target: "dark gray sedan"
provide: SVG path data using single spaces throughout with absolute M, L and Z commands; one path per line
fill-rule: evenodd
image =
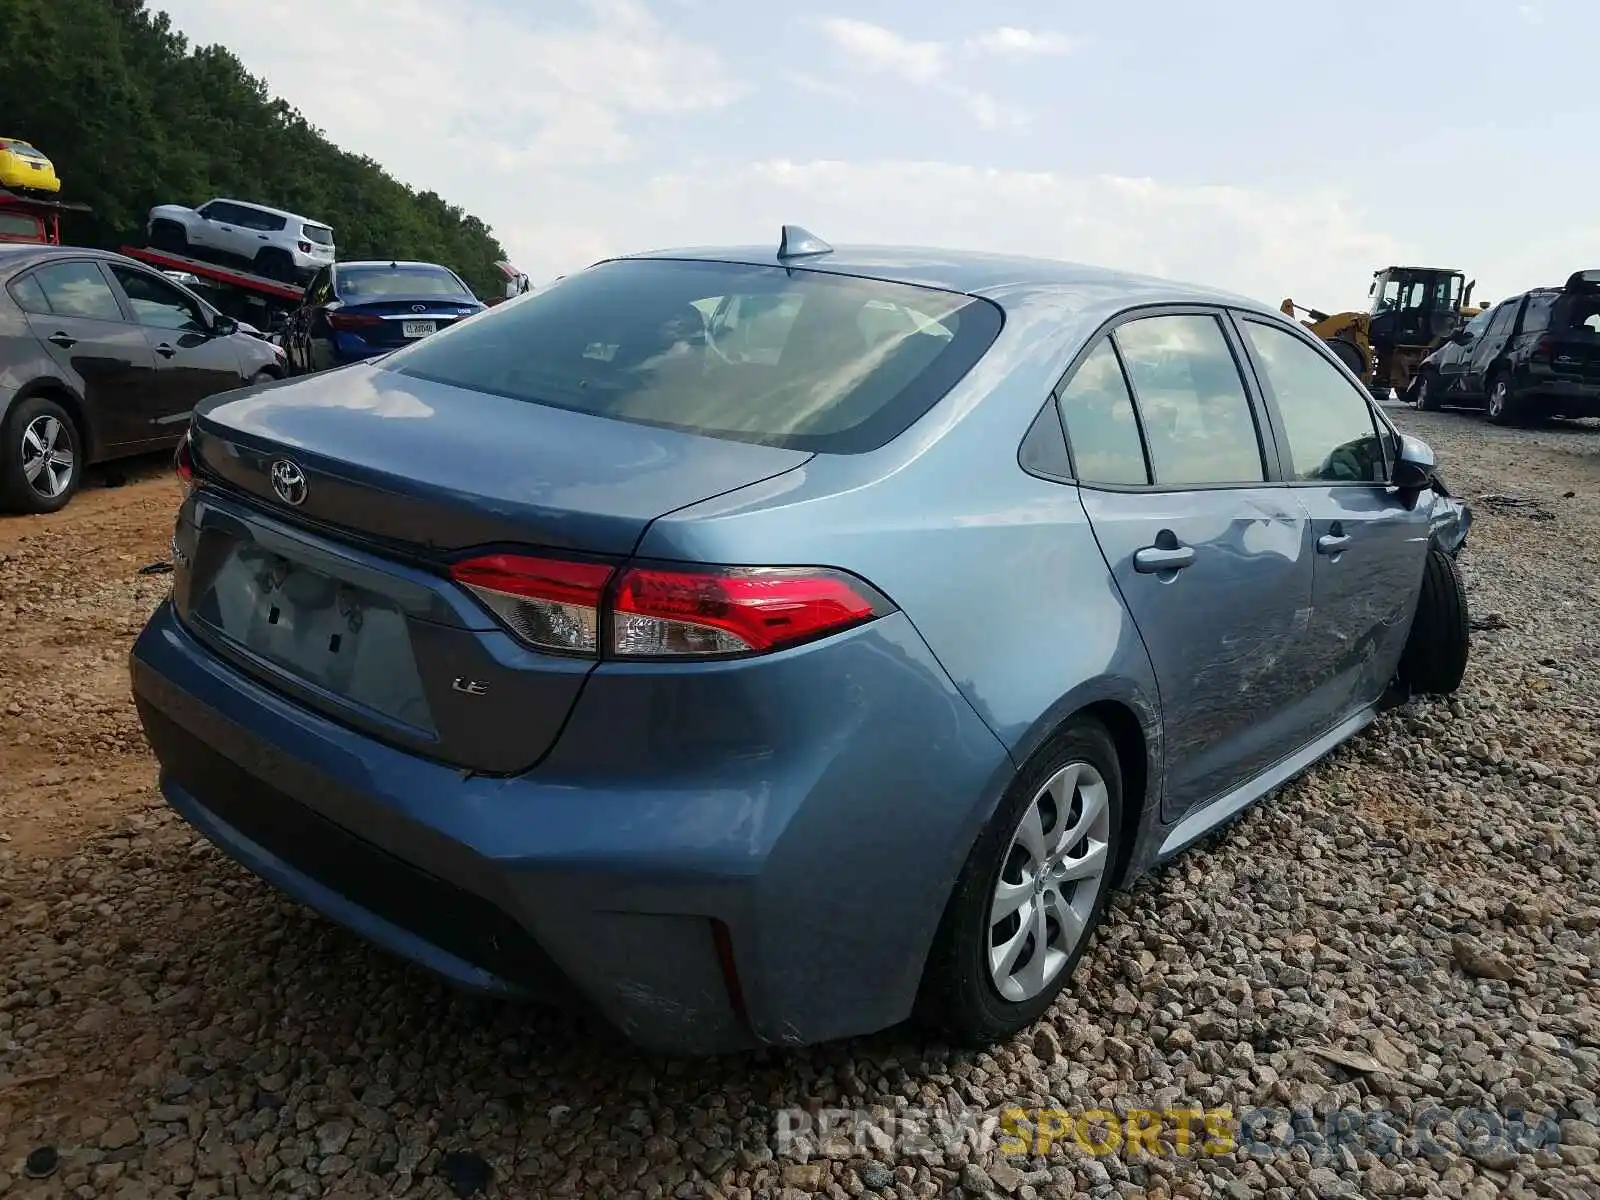
M 184 433 L 195 404 L 213 394 L 284 375 L 281 360 L 270 344 L 241 332 L 236 321 L 215 312 L 184 288 L 125 256 L 77 247 L 0 245 L 0 509 L 37 513 L 56 511 L 66 505 L 80 484 L 84 465 L 173 446 Z

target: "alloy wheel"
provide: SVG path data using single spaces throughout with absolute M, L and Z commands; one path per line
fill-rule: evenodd
M 1496 381 L 1491 391 L 1488 403 L 1488 415 L 1493 419 L 1498 420 L 1504 414 L 1508 396 L 1508 382 L 1502 377 Z
M 994 892 L 989 921 L 989 967 L 993 984 L 1003 998 L 1017 1004 L 1040 995 L 1062 971 L 1085 932 L 1109 864 L 1110 820 L 1109 792 L 1105 781 L 1093 765 L 1082 761 L 1066 764 L 1044 783 L 1024 812 L 1013 836 Z
M 57 417 L 48 414 L 37 417 L 24 429 L 21 441 L 23 475 L 30 488 L 38 495 L 48 500 L 58 499 L 71 485 L 76 466 L 70 435 Z

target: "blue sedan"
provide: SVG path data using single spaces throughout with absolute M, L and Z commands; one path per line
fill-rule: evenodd
M 437 264 L 407 261 L 349 261 L 324 267 L 311 281 L 299 307 L 289 317 L 284 340 L 292 371 L 306 373 L 368 360 L 411 344 L 486 308 L 455 272 Z
M 204 835 L 266 880 L 391 951 L 478 992 L 587 1005 L 644 1048 L 684 1054 L 803 1044 L 881 1029 L 914 1016 L 941 1037 L 982 1046 L 1016 1034 L 1048 1010 L 1104 916 L 1110 894 L 1235 816 L 1411 694 L 1454 691 L 1467 667 L 1469 622 L 1457 563 L 1471 516 L 1442 483 L 1427 445 L 1399 433 L 1325 344 L 1275 310 L 1225 293 L 1085 266 L 943 251 L 837 248 L 789 227 L 778 246 L 670 251 L 603 262 L 363 366 L 214 397 L 198 409 L 178 460 L 186 492 L 175 526 L 173 588 L 134 646 L 131 681 L 167 801 Z

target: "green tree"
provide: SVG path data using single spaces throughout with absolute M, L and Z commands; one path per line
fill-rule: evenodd
M 0 30 L 6 31 L 8 70 L 0 73 L 0 136 L 24 137 L 52 158 L 63 181 L 63 198 L 86 202 L 94 215 L 69 217 L 63 233 L 76 243 L 109 247 L 142 243 L 147 210 L 161 203 L 198 204 L 220 194 L 302 213 L 334 227 L 341 259 L 400 258 L 439 262 L 457 271 L 480 296 L 498 295 L 504 283 L 493 264 L 507 255 L 486 224 L 432 192 L 416 192 L 393 178 L 371 159 L 338 148 L 222 46 L 192 47 L 164 13 L 148 11 L 143 0 L 0 0 Z

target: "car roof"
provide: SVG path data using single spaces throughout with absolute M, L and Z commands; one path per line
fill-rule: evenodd
M 1148 295 L 1156 291 L 1176 303 L 1188 299 L 1196 302 L 1239 306 L 1270 313 L 1278 311 L 1250 298 L 1211 287 L 1065 260 L 916 246 L 888 245 L 853 245 L 836 247 L 826 254 L 780 259 L 775 246 L 687 247 L 622 255 L 618 259 L 684 259 L 794 268 L 911 284 L 985 297 L 1017 297 L 1019 293 L 1071 290 Z
M 59 258 L 90 259 L 124 264 L 151 273 L 161 273 L 159 269 L 112 251 L 69 245 L 54 245 L 34 243 L 0 243 L 0 275 L 14 274 L 40 262 Z
M 324 222 L 289 211 L 276 208 L 257 202 L 219 196 L 205 202 L 206 204 L 220 202 L 249 208 L 276 216 L 321 226 L 325 228 L 332 228 Z

